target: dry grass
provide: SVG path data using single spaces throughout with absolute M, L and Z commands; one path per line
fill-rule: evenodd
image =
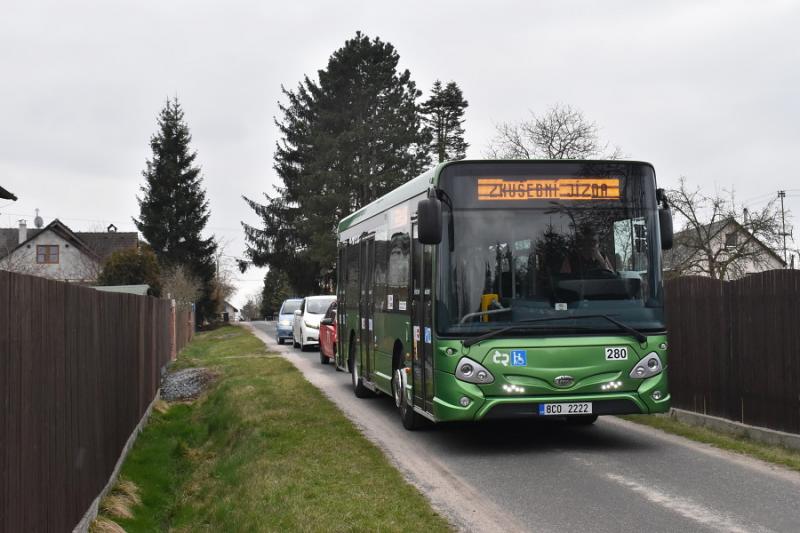
M 124 478 L 120 478 L 114 490 L 115 491 L 125 495 L 135 505 L 141 504 L 141 500 L 139 492 L 139 487 L 133 482 Z
M 90 528 L 90 533 L 126 533 L 125 529 L 115 522 L 103 516 L 98 516 L 93 522 Z
M 125 479 L 120 479 L 111 491 L 104 497 L 100 503 L 100 508 L 103 514 L 116 518 L 130 519 L 134 517 L 133 507 L 141 504 L 141 499 L 139 493 L 139 489 L 136 484 L 129 480 Z
M 169 409 L 169 403 L 163 400 L 160 399 L 156 400 L 156 401 L 153 406 L 153 410 L 161 414 L 165 414 Z

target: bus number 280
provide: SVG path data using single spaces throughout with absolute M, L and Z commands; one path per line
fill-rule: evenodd
M 628 352 L 626 347 L 605 347 L 605 360 L 627 360 L 628 356 Z

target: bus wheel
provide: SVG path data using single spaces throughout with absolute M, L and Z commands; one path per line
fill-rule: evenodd
M 370 391 L 363 385 L 363 381 L 359 374 L 358 362 L 355 355 L 355 344 L 354 339 L 351 339 L 349 350 L 349 366 L 351 374 L 351 379 L 355 396 L 359 398 L 365 398 L 370 396 Z
M 586 426 L 594 424 L 598 418 L 598 415 L 581 415 L 577 416 L 566 417 L 569 424 L 581 426 Z
M 413 407 L 409 404 L 406 386 L 406 369 L 402 367 L 395 369 L 392 378 L 392 385 L 394 400 L 404 427 L 409 430 L 415 430 L 422 426 L 424 422 L 423 418 L 413 410 Z
M 320 364 L 327 365 L 329 361 L 328 357 L 325 355 L 323 353 L 320 348 Z

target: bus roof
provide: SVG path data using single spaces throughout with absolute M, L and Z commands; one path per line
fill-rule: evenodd
M 440 163 L 419 176 L 414 178 L 363 207 L 342 219 L 339 224 L 338 229 L 340 233 L 358 223 L 384 211 L 427 190 L 430 186 L 438 183 L 438 179 L 442 170 L 449 166 L 465 164 L 484 164 L 489 163 L 508 164 L 531 163 L 564 164 L 587 163 L 615 163 L 636 164 L 652 166 L 649 162 L 629 160 L 610 160 L 546 159 L 465 159 Z

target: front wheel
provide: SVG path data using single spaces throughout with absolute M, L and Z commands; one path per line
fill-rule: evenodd
M 416 413 L 409 402 L 408 393 L 406 386 L 407 373 L 405 367 L 395 369 L 392 378 L 392 387 L 395 403 L 403 425 L 408 430 L 414 430 L 420 428 L 424 423 L 423 417 Z
M 283 345 L 285 341 L 285 339 L 281 337 L 278 338 L 278 343 L 279 345 Z
M 320 364 L 327 365 L 329 362 L 329 358 L 325 355 L 324 354 L 320 348 Z

